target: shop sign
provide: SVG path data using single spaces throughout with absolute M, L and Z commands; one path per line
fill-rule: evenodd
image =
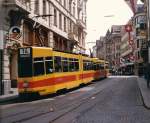
M 128 24 L 129 25 L 125 25 L 125 31 L 127 32 L 131 32 L 132 30 L 132 26 Z

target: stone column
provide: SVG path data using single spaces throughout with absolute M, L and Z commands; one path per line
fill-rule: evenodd
M 6 46 L 5 47 L 6 41 L 6 34 L 8 33 L 9 27 L 10 26 L 8 20 L 7 22 L 8 17 L 8 13 L 10 9 L 11 8 L 8 8 L 2 5 L 4 1 L 0 1 L 0 10 L 1 8 L 0 15 L 1 19 L 0 24 L 1 35 L 0 36 L 1 37 L 0 40 L 0 41 L 4 42 L 2 43 L 3 45 L 3 49 L 2 47 L 3 52 L 2 69 L 2 88 L 4 93 L 2 94 L 8 94 L 10 92 L 11 86 L 10 74 L 9 65 L 9 55 L 7 53 L 7 49 L 5 48 Z

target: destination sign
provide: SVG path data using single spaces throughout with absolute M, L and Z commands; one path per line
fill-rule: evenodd
M 20 47 L 19 52 L 20 57 L 30 57 L 31 55 L 31 48 L 21 48 Z

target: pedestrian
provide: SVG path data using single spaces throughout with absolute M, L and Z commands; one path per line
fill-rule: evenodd
M 147 63 L 146 68 L 146 72 L 147 84 L 147 88 L 149 88 L 150 87 L 149 83 L 150 85 L 150 63 Z

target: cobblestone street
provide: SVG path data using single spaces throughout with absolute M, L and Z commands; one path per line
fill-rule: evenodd
M 95 97 L 91 103 L 92 103 L 92 106 L 85 110 L 81 111 L 77 117 L 71 122 L 80 123 L 149 123 L 150 119 L 150 110 L 147 110 L 143 105 L 143 104 L 139 88 L 137 82 L 136 78 L 123 78 L 125 79 L 120 79 L 119 83 L 113 84 L 114 85 L 110 87 L 102 91 L 102 92 L 95 96 Z M 115 79 L 111 81 L 114 83 L 115 83 L 116 79 Z M 71 121 L 67 122 L 69 123 Z

